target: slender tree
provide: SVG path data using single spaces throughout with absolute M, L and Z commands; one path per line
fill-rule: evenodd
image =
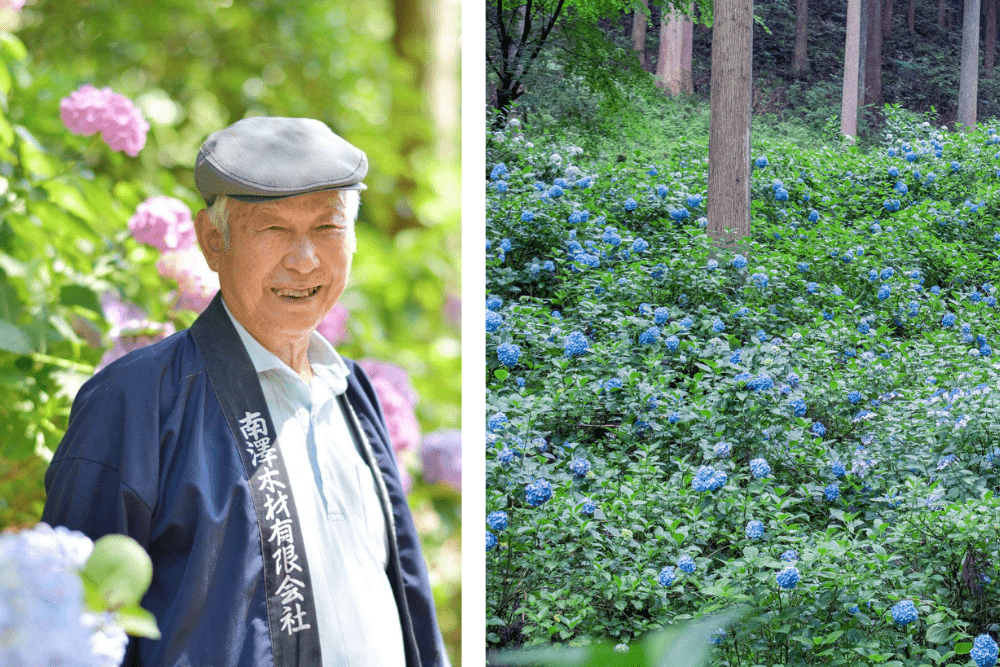
M 995 61 L 995 50 L 997 31 L 996 13 L 997 5 L 997 0 L 985 0 L 985 9 L 986 17 L 984 41 L 984 76 L 992 79 Z
M 882 29 L 883 37 L 889 37 L 891 33 L 893 22 L 894 4 L 893 0 L 885 0 L 882 10 Z
M 842 91 L 841 126 L 842 134 L 852 137 L 857 137 L 858 94 L 861 30 L 861 0 L 848 0 L 843 86 Z
M 792 67 L 793 73 L 797 76 L 804 74 L 808 69 L 807 37 L 808 25 L 808 0 L 796 0 L 796 16 L 795 39 L 793 52 Z
M 865 59 L 864 104 L 881 107 L 883 103 L 882 78 L 882 55 L 883 35 L 882 4 L 880 0 L 876 0 L 869 6 L 868 26 Z
M 665 7 L 661 17 L 660 41 L 659 54 L 655 84 L 668 94 L 693 93 L 692 64 L 692 49 L 693 23 L 689 17 L 675 10 L 669 12 Z
M 907 22 L 908 30 L 911 34 L 915 33 L 915 0 L 909 0 L 909 4 L 907 18 Z
M 946 0 L 938 0 L 938 6 L 937 25 L 941 27 L 946 27 L 947 9 L 947 4 Z
M 978 93 L 979 39 L 980 15 L 980 0 L 965 0 L 964 12 L 958 106 L 956 119 L 965 129 L 970 130 L 974 128 L 976 124 Z
M 716 0 L 714 7 L 711 68 L 709 168 L 707 205 L 708 232 L 720 247 L 732 247 L 750 232 L 750 134 L 752 77 L 753 0 Z
M 648 0 L 641 0 L 642 8 L 636 8 L 633 15 L 632 42 L 633 49 L 637 52 L 640 64 L 644 68 L 646 67 L 645 48 L 648 10 Z

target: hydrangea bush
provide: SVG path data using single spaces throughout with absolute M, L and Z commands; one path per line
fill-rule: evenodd
M 756 157 L 752 174 L 752 235 L 732 251 L 715 248 L 705 231 L 706 151 L 624 155 L 608 161 L 555 140 L 530 140 L 521 126 L 487 139 L 486 512 L 505 511 L 506 525 L 487 554 L 487 635 L 489 647 L 600 640 L 629 642 L 648 631 L 735 604 L 752 605 L 753 611 L 715 637 L 718 664 L 856 664 L 859 660 L 911 666 L 968 662 L 975 636 L 995 631 L 993 610 L 1000 599 L 1000 506 L 994 457 L 1000 455 L 1000 362 L 993 354 L 999 330 L 995 282 L 1000 282 L 1000 150 L 988 129 L 958 135 L 911 122 L 904 137 L 871 149 L 781 146 Z M 517 346 L 518 358 L 498 359 L 502 346 Z

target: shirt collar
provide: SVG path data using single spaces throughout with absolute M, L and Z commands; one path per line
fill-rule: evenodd
M 350 372 L 343 360 L 330 343 L 315 330 L 311 334 L 308 351 L 308 357 L 314 374 L 324 380 L 333 390 L 334 394 L 338 395 L 346 391 Z M 271 370 L 285 371 L 299 377 L 292 369 L 273 353 L 260 344 L 242 325 L 232 314 L 224 300 L 220 296 L 226 313 L 234 326 L 258 374 Z

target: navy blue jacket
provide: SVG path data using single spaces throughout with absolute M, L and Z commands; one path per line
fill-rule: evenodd
M 194 326 L 117 360 L 85 383 L 75 399 L 66 433 L 44 477 L 48 495 L 42 521 L 78 530 L 95 539 L 112 532 L 129 535 L 148 551 L 153 561 L 153 581 L 141 604 L 155 615 L 163 636 L 160 640 L 130 638 L 125 667 L 315 667 L 300 659 L 275 657 L 268 621 L 261 533 L 238 442 L 226 420 L 215 388 L 206 371 L 206 353 L 191 332 L 198 326 L 212 333 L 213 352 L 232 356 L 244 379 L 254 370 L 217 297 Z M 351 371 L 346 395 L 373 450 L 391 502 L 399 556 L 391 561 L 389 573 L 403 625 L 408 667 L 436 667 L 447 664 L 419 540 L 407 503 L 383 416 L 374 389 L 361 368 L 345 358 Z

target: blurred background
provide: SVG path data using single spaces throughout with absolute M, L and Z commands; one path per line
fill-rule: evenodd
M 358 246 L 350 286 L 321 330 L 345 356 L 361 360 L 376 380 L 399 458 L 411 477 L 410 503 L 423 539 L 441 624 L 453 665 L 460 665 L 460 316 L 460 261 L 459 0 L 385 1 L 170 0 L 162 1 L 1 0 L 0 5 L 0 449 L 0 530 L 37 523 L 44 502 L 43 471 L 61 439 L 77 387 L 100 366 L 136 347 L 190 325 L 218 287 L 197 251 L 158 247 L 135 230 L 173 210 L 179 220 L 203 207 L 191 175 L 198 148 L 208 134 L 249 115 L 316 117 L 367 153 L 370 165 L 358 225 Z M 135 157 L 113 150 L 97 136 L 74 135 L 60 118 L 60 101 L 87 84 L 131 99 L 149 126 L 145 144 Z

